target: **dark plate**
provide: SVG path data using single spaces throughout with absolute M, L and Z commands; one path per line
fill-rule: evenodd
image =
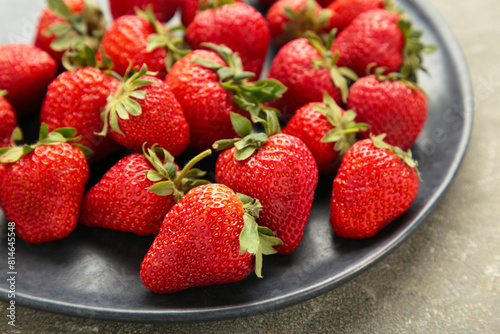
M 429 95 L 430 112 L 428 122 L 414 149 L 414 154 L 418 159 L 423 180 L 416 200 L 407 212 L 372 239 L 359 241 L 346 240 L 335 237 L 329 225 L 329 201 L 332 178 L 321 178 L 310 220 L 300 247 L 290 256 L 271 256 L 264 258 L 264 279 L 258 279 L 253 275 L 238 283 L 194 289 L 173 294 L 161 295 L 150 292 L 142 285 L 139 275 L 140 262 L 154 239 L 115 231 L 78 227 L 68 238 L 46 244 L 32 245 L 18 239 L 16 245 L 16 304 L 46 311 L 104 319 L 132 321 L 195 321 L 221 319 L 252 315 L 277 309 L 307 300 L 343 284 L 378 262 L 408 238 L 425 220 L 455 175 L 466 149 L 472 125 L 473 107 L 471 83 L 466 63 L 460 48 L 450 30 L 434 10 L 424 1 L 406 0 L 399 3 L 413 19 L 416 26 L 425 30 L 424 41 L 439 44 L 438 52 L 425 57 L 425 62 L 432 75 L 420 74 L 420 82 Z M 8 2 L 12 9 L 1 14 L 2 35 L 1 42 L 30 41 L 39 6 L 33 6 L 34 1 Z M 6 220 L 0 213 L 2 235 L 0 239 L 0 273 L 7 274 L 7 253 Z M 1 300 L 8 301 L 8 284 L 4 278 L 0 282 Z

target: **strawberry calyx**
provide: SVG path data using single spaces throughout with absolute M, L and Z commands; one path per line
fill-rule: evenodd
M 397 23 L 403 35 L 405 43 L 403 49 L 403 62 L 401 66 L 400 71 L 410 82 L 417 82 L 417 71 L 421 70 L 428 74 L 428 71 L 423 64 L 422 53 L 432 53 L 437 49 L 437 45 L 433 44 L 429 45 L 424 44 L 421 39 L 424 30 L 417 30 L 413 29 L 411 20 L 404 14 Z
M 50 45 L 52 49 L 56 51 L 77 50 L 81 48 L 85 45 L 96 51 L 104 34 L 106 27 L 106 21 L 99 5 L 89 0 L 85 0 L 84 9 L 83 13 L 74 13 L 63 0 L 47 0 L 49 9 L 56 15 L 64 20 L 64 22 L 55 23 L 42 32 L 48 36 L 53 35 L 57 36 Z
M 146 143 L 143 144 L 143 153 L 146 158 L 155 169 L 145 171 L 146 177 L 151 181 L 158 182 L 148 189 L 157 195 L 164 196 L 172 195 L 177 203 L 184 195 L 189 190 L 200 185 L 209 183 L 211 181 L 200 179 L 207 173 L 199 169 L 193 168 L 196 163 L 211 154 L 211 150 L 207 150 L 199 154 L 189 161 L 180 172 L 177 166 L 174 162 L 174 157 L 166 150 L 156 146 L 156 143 L 146 150 Z
M 341 109 L 330 95 L 325 91 L 323 101 L 326 106 L 316 104 L 312 104 L 313 108 L 315 109 L 325 116 L 333 128 L 321 139 L 321 142 L 335 142 L 334 149 L 342 154 L 344 154 L 356 141 L 356 133 L 369 129 L 371 126 L 366 123 L 356 123 L 354 120 L 356 116 L 356 112 L 353 110 L 347 110 L 342 114 Z
M 306 37 L 310 44 L 318 51 L 322 58 L 312 60 L 314 68 L 328 68 L 330 72 L 330 76 L 334 85 L 340 89 L 342 100 L 346 104 L 349 88 L 349 80 L 354 81 L 358 80 L 357 74 L 352 70 L 346 67 L 339 67 L 336 65 L 339 55 L 337 50 L 333 55 L 331 49 L 338 29 L 333 29 L 328 35 L 326 39 L 326 43 L 316 34 L 310 31 L 306 32 Z
M 247 252 L 255 256 L 255 272 L 258 277 L 262 279 L 262 271 L 263 255 L 269 255 L 277 253 L 277 250 L 273 246 L 283 245 L 283 241 L 273 235 L 275 233 L 268 228 L 257 224 L 256 220 L 259 216 L 262 206 L 259 200 L 250 197 L 240 193 L 236 194 L 243 204 L 244 214 L 244 226 L 239 237 L 241 254 Z
M 235 0 L 207 0 L 209 1 L 200 0 L 199 3 L 199 11 L 201 11 L 207 9 L 215 9 L 220 7 L 224 5 L 233 4 L 235 3 Z
M 392 72 L 388 74 L 384 74 L 386 67 L 377 67 L 374 71 L 373 75 L 381 82 L 388 81 L 399 81 L 405 84 L 409 88 L 413 91 L 421 91 L 425 93 L 422 87 L 421 87 L 415 82 L 409 80 L 405 74 L 398 72 Z M 371 69 L 377 64 L 372 63 L 367 66 L 367 74 L 371 73 Z
M 117 73 L 111 70 L 113 63 L 111 59 L 105 54 L 103 48 L 100 49 L 101 53 L 101 59 L 98 61 L 96 58 L 95 52 L 90 47 L 85 45 L 81 48 L 74 50 L 69 50 L 64 53 L 62 57 L 62 64 L 66 70 L 71 71 L 80 68 L 86 67 L 90 67 L 98 69 L 104 72 L 109 75 L 114 77 L 121 81 L 122 77 Z
M 49 133 L 49 128 L 46 123 L 42 123 L 41 125 L 38 142 L 34 144 L 30 145 L 25 144 L 18 146 L 17 142 L 22 140 L 23 138 L 22 132 L 19 127 L 15 128 L 11 136 L 11 147 L 6 147 L 0 148 L 0 164 L 13 163 L 20 160 L 25 155 L 33 151 L 35 148 L 40 146 L 55 145 L 62 143 L 70 143 L 74 146 L 80 148 L 87 158 L 93 153 L 91 150 L 77 142 L 81 140 L 82 136 L 76 136 L 76 130 L 73 128 L 69 128 L 65 127 L 56 129 Z
M 384 133 L 376 136 L 370 133 L 370 137 L 375 147 L 382 149 L 386 149 L 394 154 L 400 159 L 405 162 L 408 166 L 415 170 L 415 171 L 420 181 L 421 179 L 420 173 L 418 170 L 418 162 L 412 157 L 412 153 L 410 149 L 405 152 L 400 148 L 396 146 L 391 145 L 383 141 L 386 136 L 387 135 Z
M 234 99 L 238 106 L 249 113 L 253 122 L 258 123 L 262 117 L 265 117 L 266 112 L 270 111 L 279 116 L 279 111 L 264 104 L 279 99 L 287 89 L 282 83 L 274 79 L 264 79 L 253 82 L 247 81 L 256 75 L 252 72 L 244 71 L 241 59 L 238 55 L 229 48 L 223 45 L 218 45 L 211 43 L 202 43 L 203 46 L 213 50 L 219 54 L 227 64 L 227 67 L 214 62 L 199 58 L 192 59 L 192 62 L 199 64 L 207 68 L 214 69 L 219 77 L 221 86 L 225 89 L 233 93 Z
M 158 84 L 154 81 L 141 78 L 146 75 L 155 75 L 155 73 L 147 71 L 147 65 L 143 65 L 140 69 L 129 67 L 117 91 L 109 95 L 107 99 L 107 105 L 101 112 L 101 118 L 103 119 L 104 125 L 103 130 L 95 135 L 106 136 L 109 126 L 114 131 L 123 135 L 118 123 L 118 118 L 125 120 L 128 120 L 132 116 L 138 116 L 142 114 L 142 108 L 138 102 L 133 99 L 143 100 L 147 98 L 147 93 L 137 89 L 150 84 Z
M 319 32 L 319 31 L 327 26 L 330 18 L 334 13 L 328 9 L 321 9 L 318 16 L 316 13 L 317 3 L 313 0 L 306 0 L 306 6 L 302 7 L 298 10 L 294 10 L 289 7 L 284 7 L 284 14 L 290 20 L 283 25 L 283 34 L 277 37 L 277 42 L 284 43 L 293 39 L 303 37 L 307 31 Z
M 171 27 L 158 21 L 155 16 L 151 3 L 145 7 L 145 10 L 136 9 L 136 15 L 145 19 L 148 20 L 155 29 L 156 33 L 149 35 L 147 45 L 146 51 L 150 52 L 157 48 L 162 47 L 167 51 L 167 55 L 165 61 L 166 70 L 170 70 L 174 63 L 181 58 L 187 55 L 191 50 L 188 48 L 179 32 L 184 33 L 186 29 L 181 25 Z

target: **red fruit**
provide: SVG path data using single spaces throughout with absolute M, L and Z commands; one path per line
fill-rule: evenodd
M 47 94 L 43 103 L 40 118 L 41 122 L 45 122 L 51 130 L 63 127 L 71 127 L 77 129 L 77 135 L 83 136 L 79 143 L 94 151 L 92 161 L 99 160 L 121 147 L 110 138 L 96 135 L 103 128 L 104 124 L 101 118 L 101 109 L 106 106 L 108 96 L 117 90 L 120 83 L 119 81 L 105 74 L 99 69 L 87 67 L 65 72 L 60 75 L 49 85 Z
M 257 221 L 261 225 L 265 226 L 274 231 L 277 237 L 283 241 L 283 245 L 275 248 L 282 254 L 289 254 L 297 248 L 303 236 L 304 230 L 309 218 L 315 190 L 318 180 L 318 170 L 313 156 L 304 143 L 296 137 L 284 134 L 277 134 L 269 137 L 269 139 L 260 149 L 244 160 L 235 159 L 236 147 L 223 151 L 218 158 L 216 166 L 216 181 L 224 184 L 238 192 L 242 193 L 257 199 L 261 202 L 263 209 Z
M 255 73 L 257 77 L 260 75 L 267 53 L 270 37 L 269 28 L 265 19 L 257 10 L 249 5 L 242 3 L 235 3 L 233 4 L 223 5 L 215 9 L 208 9 L 204 10 L 198 14 L 187 28 L 186 35 L 186 42 L 194 49 L 199 49 L 203 47 L 202 43 L 210 42 L 219 45 L 225 45 L 239 55 L 242 61 L 244 70 Z
M 239 281 L 248 276 L 255 266 L 256 273 L 260 276 L 261 256 L 273 252 L 265 252 L 258 243 L 265 243 L 261 235 L 257 236 L 257 228 L 253 217 L 247 213 L 249 204 L 255 207 L 255 203 L 243 203 L 233 191 L 224 185 L 216 184 L 209 184 L 194 188 L 181 199 L 170 211 L 165 218 L 159 234 L 143 260 L 140 273 L 143 284 L 149 289 L 158 293 L 173 292 L 189 288 L 229 283 Z M 250 248 L 245 247 L 245 235 L 251 234 L 250 225 L 256 226 L 253 234 L 259 241 Z M 268 239 L 268 247 L 272 249 L 272 244 L 278 244 L 274 239 L 270 244 Z M 264 238 L 276 239 L 267 235 Z
M 174 163 L 174 159 L 167 151 L 154 147 L 143 154 L 136 153 L 126 156 L 116 163 L 84 196 L 79 222 L 89 227 L 101 227 L 123 231 L 129 231 L 139 235 L 156 235 L 165 216 L 176 202 L 183 196 L 185 191 L 189 190 L 195 179 L 185 177 L 195 163 L 210 154 L 210 150 L 196 157 L 186 167 L 183 171 L 179 171 L 178 166 Z M 197 184 L 208 181 L 197 180 Z M 197 173 L 198 177 L 204 173 Z
M 103 131 L 99 134 L 105 136 L 108 130 L 108 123 L 111 138 L 122 145 L 138 152 L 142 151 L 144 142 L 149 149 L 154 143 L 176 156 L 183 152 L 189 142 L 189 127 L 180 105 L 168 85 L 159 79 L 147 74 L 144 66 L 139 72 L 133 71 L 127 74 L 117 91 L 109 97 L 107 107 L 102 111 L 105 124 Z
M 326 174 L 331 174 L 335 172 L 341 157 L 356 140 L 355 133 L 363 129 L 367 128 L 366 124 L 358 123 L 354 122 L 355 115 L 354 111 L 350 110 L 346 112 L 335 103 L 330 97 L 326 95 L 323 103 L 310 103 L 298 109 L 282 131 L 282 133 L 288 134 L 297 137 L 303 141 L 311 152 L 315 159 L 319 173 Z
M 387 225 L 408 210 L 418 193 L 419 179 L 416 169 L 416 162 L 412 160 L 411 156 L 397 148 L 392 147 L 382 142 L 380 138 L 375 137 L 371 139 L 365 139 L 354 144 L 346 153 L 333 183 L 330 220 L 334 232 L 341 237 L 358 239 L 372 237 Z
M 10 146 L 11 142 L 11 137 L 12 133 L 17 126 L 17 122 L 15 113 L 12 107 L 8 101 L 3 97 L 0 90 L 0 147 L 6 147 Z
M 134 15 L 126 15 L 118 18 L 111 24 L 102 38 L 101 45 L 102 50 L 99 51 L 98 58 L 101 57 L 100 51 L 104 52 L 106 56 L 110 58 L 113 63 L 112 69 L 119 74 L 123 76 L 129 67 L 139 67 L 146 65 L 149 71 L 156 72 L 158 77 L 164 78 L 167 72 L 165 61 L 168 52 L 163 47 L 158 47 L 148 52 L 148 37 L 156 33 L 155 27 L 145 18 Z
M 368 138 L 370 133 L 377 135 L 384 133 L 386 134 L 385 140 L 388 144 L 399 147 L 406 152 L 415 142 L 423 129 L 428 113 L 428 108 L 427 99 L 425 95 L 416 85 L 403 81 L 397 79 L 397 77 L 384 77 L 368 76 L 359 79 L 350 89 L 347 105 L 348 109 L 354 109 L 358 115 L 357 120 L 371 124 L 370 130 L 361 133 L 359 138 Z
M 34 46 L 21 43 L 13 43 L 0 46 L 0 90 L 7 90 L 6 98 L 10 103 L 14 109 L 17 115 L 21 117 L 38 111 L 43 100 L 49 84 L 54 78 L 56 74 L 56 63 L 49 54 Z
M 112 15 L 115 20 L 121 16 L 128 15 L 135 15 L 135 8 L 141 9 L 145 9 L 146 5 L 151 5 L 154 13 L 157 19 L 161 22 L 166 22 L 170 20 L 174 15 L 178 7 L 181 6 L 184 0 L 110 0 L 109 2 L 110 10 Z
M 269 9 L 266 14 L 266 19 L 269 25 L 271 37 L 276 44 L 280 46 L 293 39 L 303 37 L 308 30 L 316 33 L 327 32 L 331 29 L 328 28 L 328 20 L 331 15 L 331 11 L 324 11 L 320 5 L 315 0 L 281 0 L 274 3 Z
M 381 9 L 385 8 L 384 2 L 381 0 L 334 0 L 325 8 L 332 10 L 333 14 L 330 19 L 330 29 L 335 28 L 339 31 L 344 29 L 360 14 L 369 10 L 376 9 Z
M 22 239 L 31 243 L 41 243 L 63 238 L 70 234 L 75 228 L 86 181 L 89 177 L 89 172 L 85 156 L 80 149 L 67 143 L 46 144 L 43 140 L 49 136 L 43 138 L 40 144 L 30 147 L 30 152 L 26 154 L 26 147 L 14 147 L 10 152 L 17 151 L 8 156 L 3 151 L 0 159 L 2 163 L 10 162 L 2 180 L 0 196 L 0 205 L 9 221 L 15 222 L 17 235 Z M 48 130 L 45 124 L 42 129 Z M 21 157 L 24 151 L 25 155 Z M 15 154 L 16 158 L 12 159 Z
M 182 24 L 186 27 L 192 22 L 197 13 L 208 8 L 212 8 L 209 0 L 184 0 L 182 6 L 182 11 L 181 20 Z M 235 0 L 232 2 L 229 0 L 218 0 L 226 4 L 230 3 L 239 2 L 243 2 L 243 0 Z M 214 5 L 217 6 L 217 0 Z M 200 9 L 200 3 L 203 4 Z
M 273 60 L 269 69 L 268 78 L 276 79 L 285 85 L 287 89 L 282 98 L 271 103 L 270 106 L 274 107 L 281 111 L 282 117 L 286 120 L 290 119 L 297 109 L 311 102 L 317 102 L 322 101 L 324 92 L 333 97 L 338 104 L 342 104 L 343 98 L 347 96 L 347 81 L 343 84 L 339 83 L 335 84 L 331 75 L 332 71 L 335 67 L 335 60 L 330 57 L 325 50 L 319 50 L 311 44 L 311 42 L 304 38 L 299 38 L 288 43 L 282 47 Z M 341 90 L 338 86 L 345 85 Z M 317 66 L 316 62 L 323 63 Z
M 368 65 L 374 64 L 378 67 L 386 67 L 385 73 L 398 72 L 403 64 L 403 48 L 405 44 L 405 39 L 401 30 L 398 25 L 401 15 L 381 9 L 375 9 L 363 13 L 354 19 L 350 25 L 338 34 L 334 41 L 331 49 L 333 53 L 338 52 L 339 56 L 337 64 L 343 66 L 350 68 L 360 76 L 363 76 L 367 74 Z
M 60 0 L 49 2 L 49 5 L 43 9 L 38 22 L 34 44 L 51 55 L 56 61 L 61 72 L 63 69 L 61 61 L 64 52 L 78 46 L 78 42 L 83 42 L 93 50 L 96 50 L 99 43 L 99 37 L 104 33 L 106 25 L 101 9 L 93 2 L 81 0 Z M 62 32 L 50 31 L 59 25 L 65 25 L 67 29 Z M 85 33 L 83 33 L 74 27 L 81 26 L 83 21 Z M 66 11 L 60 8 L 66 6 Z M 62 14 L 67 11 L 72 14 Z

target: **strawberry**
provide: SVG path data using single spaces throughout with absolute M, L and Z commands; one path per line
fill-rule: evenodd
M 267 52 L 270 38 L 269 28 L 265 19 L 259 11 L 249 5 L 238 2 L 237 3 L 224 5 L 214 9 L 209 8 L 198 13 L 187 29 L 185 38 L 187 43 L 194 49 L 203 48 L 202 43 L 211 43 L 225 46 L 238 53 L 242 61 L 244 70 L 255 73 L 257 78 L 260 76 Z
M 209 0 L 184 0 L 182 6 L 182 11 L 181 20 L 182 24 L 186 27 L 193 21 L 197 13 L 208 8 L 215 8 L 223 4 L 229 4 L 237 2 L 243 2 L 243 0 L 215 0 L 217 1 Z
M 339 32 L 344 29 L 360 14 L 369 10 L 376 9 L 381 9 L 385 8 L 384 1 L 382 0 L 335 0 L 325 7 L 333 12 L 329 22 L 330 26 L 330 29 L 336 28 Z
M 328 93 L 339 104 L 347 100 L 348 86 L 348 79 L 356 80 L 357 76 L 348 69 L 336 67 L 336 58 L 328 51 L 334 35 L 332 33 L 326 47 L 317 35 L 308 34 L 308 38 L 301 38 L 293 40 L 281 48 L 273 60 L 269 69 L 268 78 L 273 78 L 283 83 L 288 88 L 282 98 L 269 104 L 280 111 L 284 120 L 289 120 L 297 109 L 311 102 L 318 102 L 322 100 L 324 92 Z
M 120 147 L 111 138 L 95 135 L 103 128 L 104 124 L 101 118 L 101 109 L 106 106 L 108 96 L 119 88 L 119 81 L 107 75 L 99 69 L 88 67 L 67 71 L 58 76 L 48 87 L 48 91 L 43 103 L 40 116 L 40 120 L 48 125 L 50 129 L 56 129 L 62 127 L 71 127 L 77 130 L 77 134 L 82 136 L 80 144 L 87 147 L 93 151 L 92 161 L 100 160 Z
M 15 113 L 12 107 L 8 101 L 3 96 L 7 93 L 4 91 L 0 91 L 0 147 L 6 147 L 10 146 L 11 142 L 11 136 L 14 130 L 17 126 L 17 122 Z
M 123 231 L 129 231 L 139 235 L 156 235 L 165 216 L 175 203 L 180 200 L 186 191 L 195 186 L 208 182 L 194 179 L 205 174 L 198 170 L 191 168 L 196 162 L 209 155 L 211 151 L 206 151 L 192 160 L 183 171 L 179 170 L 172 157 L 166 150 L 154 146 L 150 149 L 145 150 L 143 154 L 133 153 L 121 159 L 103 176 L 101 180 L 86 193 L 83 200 L 79 220 L 84 225 L 94 227 L 101 227 Z
M 208 44 L 207 47 L 215 51 L 201 50 L 195 50 L 177 62 L 172 68 L 165 79 L 180 103 L 189 124 L 191 137 L 189 147 L 192 151 L 200 151 L 211 147 L 216 140 L 235 137 L 236 135 L 231 123 L 230 115 L 231 111 L 244 115 L 246 110 L 253 117 L 258 116 L 265 107 L 263 103 L 271 101 L 280 97 L 285 89 L 280 83 L 273 80 L 260 80 L 252 83 L 246 80 L 253 77 L 253 73 L 243 71 L 240 58 L 229 49 L 225 47 Z
M 129 66 L 136 67 L 140 67 L 144 65 L 152 72 L 156 72 L 156 76 L 162 79 L 166 76 L 167 71 L 176 60 L 187 53 L 177 47 L 182 41 L 182 39 L 175 37 L 170 28 L 161 24 L 156 18 L 151 7 L 147 7 L 145 11 L 137 11 L 137 15 L 125 15 L 118 18 L 110 25 L 103 36 L 97 56 L 98 59 L 103 58 L 103 54 L 111 60 L 112 64 L 112 70 L 122 76 L 125 74 Z
M 352 110 L 345 111 L 337 105 L 331 97 L 326 94 L 322 103 L 310 103 L 298 109 L 282 131 L 282 133 L 295 136 L 302 140 L 310 150 L 315 159 L 320 174 L 333 174 L 341 157 L 356 140 L 355 134 L 360 131 L 369 128 L 367 124 L 353 122 L 357 114 Z
M 299 245 L 309 218 L 315 191 L 318 180 L 318 170 L 313 156 L 305 144 L 298 138 L 290 135 L 279 133 L 279 124 L 273 113 L 268 111 L 265 123 L 266 133 L 251 133 L 252 126 L 249 120 L 236 114 L 232 114 L 233 123 L 237 132 L 243 139 L 216 143 L 214 148 L 223 149 L 234 143 L 234 147 L 226 149 L 219 155 L 216 165 L 216 181 L 226 185 L 236 191 L 258 199 L 262 204 L 263 208 L 257 223 L 274 231 L 277 237 L 283 241 L 283 245 L 275 248 L 282 254 L 288 254 L 294 251 Z
M 408 150 L 413 145 L 423 129 L 428 113 L 427 97 L 418 86 L 406 80 L 402 79 L 400 74 L 392 73 L 387 76 L 383 76 L 379 74 L 361 78 L 352 85 L 348 98 L 347 107 L 356 111 L 358 120 L 371 125 L 370 133 L 377 135 L 386 133 L 385 142 L 391 145 L 400 147 L 404 151 Z M 364 131 L 359 136 L 364 139 L 369 137 L 368 131 Z
M 354 144 L 346 153 L 333 183 L 330 220 L 334 232 L 340 237 L 358 239 L 372 237 L 388 224 L 407 211 L 417 195 L 419 186 L 419 175 L 416 169 L 417 163 L 411 157 L 411 151 L 404 152 L 400 149 L 389 145 L 383 142 L 383 135 L 360 141 Z
M 17 116 L 22 117 L 38 111 L 43 100 L 49 84 L 54 78 L 56 74 L 56 63 L 49 54 L 34 46 L 21 43 L 13 43 L 0 46 L 0 90 L 7 90 L 6 98 L 15 110 Z
M 148 289 L 158 293 L 169 293 L 190 288 L 229 283 L 242 280 L 255 270 L 257 276 L 261 277 L 262 255 L 274 253 L 273 245 L 281 244 L 278 238 L 273 237 L 271 231 L 256 224 L 255 219 L 261 209 L 260 202 L 243 195 L 238 195 L 228 187 L 220 184 L 208 184 L 196 187 L 190 191 L 169 211 L 164 220 L 159 233 L 146 255 L 141 265 L 140 275 L 143 283 Z
M 332 13 L 328 10 L 323 10 L 321 6 L 314 0 L 279 0 L 270 7 L 266 14 L 266 19 L 269 25 L 271 37 L 276 45 L 281 46 L 293 39 L 304 37 L 306 32 L 309 31 L 316 33 L 328 32 L 329 19 Z
M 85 45 L 95 51 L 106 28 L 106 23 L 101 8 L 93 2 L 88 0 L 50 0 L 47 7 L 43 9 L 38 22 L 34 45 L 47 52 L 55 59 L 58 65 L 59 71 L 63 71 L 62 62 L 62 57 L 65 51 L 70 50 L 77 49 Z
M 168 85 L 161 80 L 148 74 L 147 70 L 144 65 L 140 70 L 133 69 L 126 74 L 118 89 L 108 97 L 108 103 L 101 113 L 105 125 L 99 135 L 106 136 L 109 127 L 111 138 L 120 144 L 130 149 L 141 152 L 145 141 L 149 149 L 155 143 L 175 156 L 179 155 L 187 147 L 189 140 L 189 127 L 180 105 Z
M 385 67 L 384 73 L 401 72 L 410 80 L 416 82 L 416 73 L 417 69 L 424 69 L 421 56 L 422 52 L 430 52 L 434 51 L 434 46 L 426 46 L 420 40 L 421 32 L 412 29 L 411 22 L 400 14 L 381 9 L 373 9 L 365 12 L 356 17 L 347 28 L 341 31 L 335 39 L 331 49 L 332 53 L 338 53 L 338 65 L 348 67 L 361 76 L 371 73 L 377 67 Z
M 154 13 L 157 18 L 160 22 L 166 22 L 170 20 L 174 15 L 178 7 L 179 7 L 183 4 L 184 0 L 109 0 L 110 11 L 112 15 L 115 20 L 121 16 L 127 15 L 131 15 L 135 14 L 136 8 L 145 9 L 146 6 L 151 5 Z
M 41 243 L 63 238 L 70 234 L 75 228 L 86 181 L 89 176 L 88 166 L 83 151 L 72 142 L 80 139 L 74 136 L 76 130 L 65 128 L 58 129 L 50 133 L 46 124 L 42 124 L 40 132 L 40 141 L 36 144 L 0 149 L 0 163 L 6 164 L 6 170 L 2 180 L 0 196 L 0 204 L 8 220 L 15 222 L 17 235 L 22 239 L 31 243 Z

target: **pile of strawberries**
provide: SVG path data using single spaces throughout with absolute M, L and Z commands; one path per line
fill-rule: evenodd
M 420 41 L 421 32 L 413 30 L 407 15 L 385 0 L 261 0 L 261 12 L 239 0 L 109 0 L 114 21 L 107 24 L 98 5 L 82 0 L 51 0 L 40 16 L 34 45 L 15 43 L 0 46 L 0 206 L 9 221 L 15 222 L 18 237 L 30 243 L 48 242 L 68 236 L 78 224 L 156 236 L 141 265 L 140 273 L 144 286 L 156 292 L 172 292 L 192 287 L 235 282 L 254 272 L 261 277 L 263 255 L 293 253 L 299 246 L 309 217 L 319 176 L 333 183 L 330 222 L 336 235 L 347 238 L 370 238 L 408 209 L 418 193 L 419 177 L 410 149 L 420 134 L 428 114 L 427 98 L 417 84 L 417 73 L 422 67 L 422 53 L 433 50 Z M 94 186 L 87 184 L 95 163 L 108 158 L 118 150 L 129 152 L 112 166 Z M 37 143 L 24 142 L 20 127 L 29 118 L 37 118 L 39 133 Z M 211 170 L 216 180 L 203 180 L 206 173 L 194 166 L 209 155 L 218 160 Z M 260 79 L 270 42 L 279 49 L 265 78 Z M 170 19 L 180 10 L 183 26 L 172 26 Z M 178 166 L 174 159 L 180 155 L 191 157 L 186 166 Z

